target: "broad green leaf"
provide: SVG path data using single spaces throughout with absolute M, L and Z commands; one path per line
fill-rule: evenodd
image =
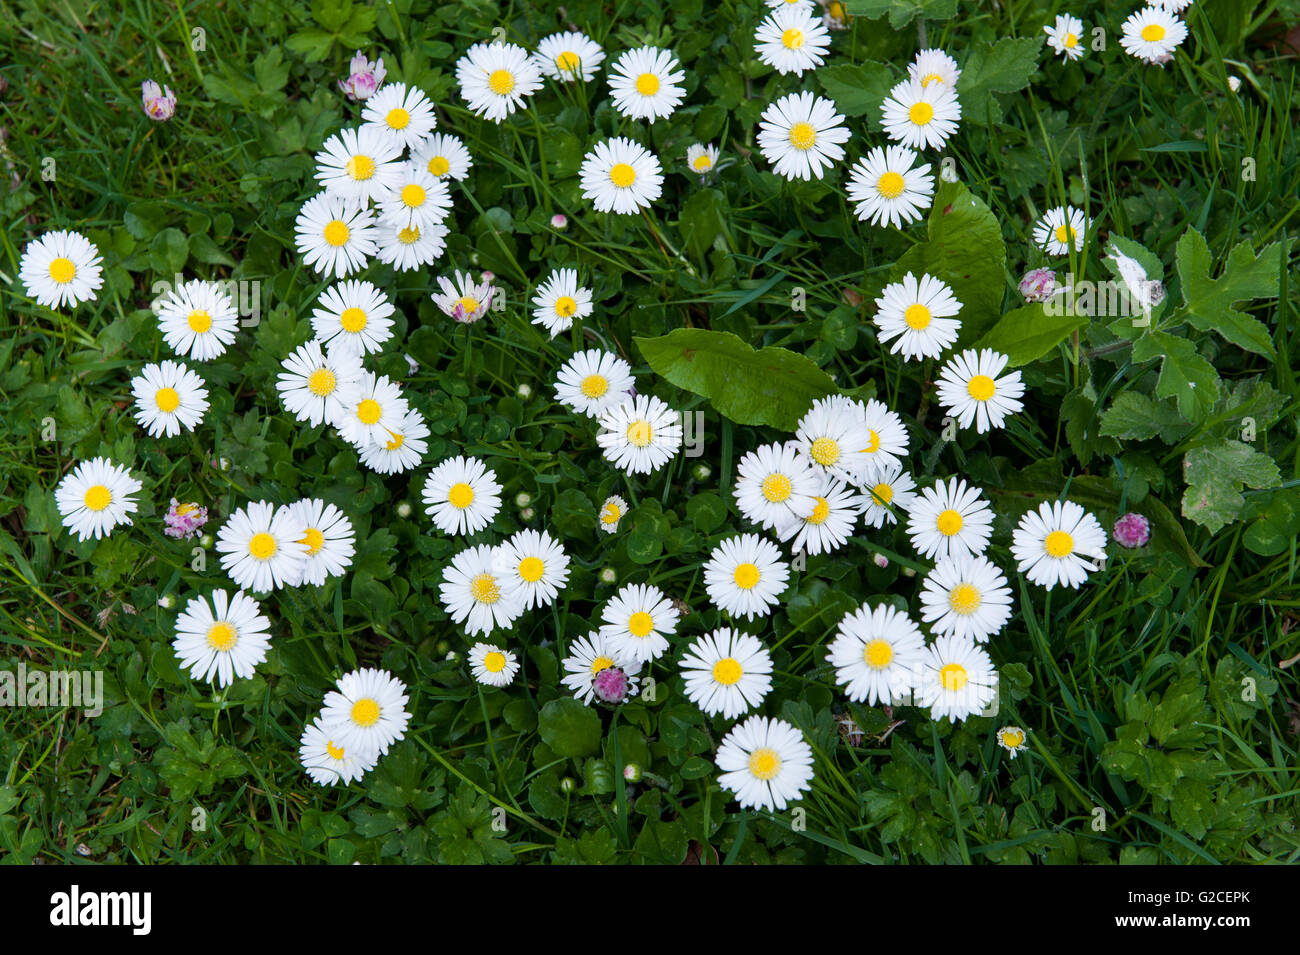
M 960 317 L 962 323 L 957 346 L 964 347 L 975 341 L 1002 316 L 1001 307 L 1005 286 L 1005 246 L 997 219 L 985 203 L 972 195 L 963 184 L 942 183 L 937 193 L 928 219 L 928 241 L 919 243 L 905 253 L 894 266 L 891 279 L 896 282 L 909 272 L 917 276 L 927 273 L 947 283 L 962 306 Z
M 872 19 L 877 19 L 888 14 L 891 27 L 896 30 L 906 26 L 916 17 L 932 20 L 942 20 L 955 17 L 958 7 L 957 0 L 847 0 L 846 9 L 851 16 L 862 16 Z
M 1002 115 L 1001 108 L 991 94 L 1016 92 L 1028 86 L 1030 78 L 1037 69 L 1038 57 L 1043 44 L 1043 36 L 1029 38 L 1003 38 L 992 44 L 986 41 L 974 44 L 963 65 L 957 86 L 963 121 L 984 125 L 998 122 Z
M 835 103 L 838 111 L 850 117 L 866 116 L 873 130 L 881 130 L 881 106 L 898 79 L 887 64 L 871 61 L 856 65 L 844 64 L 825 68 L 817 72 L 816 76 L 826 93 Z
M 1033 303 L 1008 312 L 976 343 L 975 348 L 991 348 L 1008 356 L 1010 368 L 1028 364 L 1050 353 L 1072 333 L 1087 326 L 1090 319 L 1085 315 L 1047 315 L 1041 303 Z
M 773 345 L 756 351 L 733 333 L 698 329 L 676 329 L 665 336 L 633 339 L 654 372 L 676 386 L 708 398 L 719 413 L 737 423 L 747 425 L 768 425 L 791 432 L 815 400 L 837 391 L 829 376 L 804 356 Z
M 1272 458 L 1239 441 L 1223 440 L 1214 444 L 1193 449 L 1184 457 L 1184 475 L 1188 485 L 1182 500 L 1182 513 L 1214 533 L 1236 518 L 1245 502 L 1240 492 L 1244 484 L 1253 488 L 1265 488 L 1279 484 L 1281 477 L 1277 464 Z
M 1287 488 L 1275 492 L 1269 504 L 1249 523 L 1243 536 L 1243 545 L 1253 553 L 1267 557 L 1276 556 L 1286 552 L 1300 534 L 1300 488 Z
M 1171 324 L 1186 321 L 1199 330 L 1215 332 L 1239 347 L 1266 356 L 1275 354 L 1268 326 L 1233 307 L 1236 303 L 1253 299 L 1277 298 L 1280 267 L 1287 254 L 1287 242 L 1274 242 L 1255 256 L 1249 242 L 1242 242 L 1231 250 L 1222 276 L 1216 280 L 1210 277 L 1211 253 L 1204 237 L 1194 229 L 1189 229 L 1178 242 L 1176 252 L 1178 270 L 1185 304 L 1171 316 Z
M 1155 394 L 1161 398 L 1176 397 L 1179 412 L 1190 421 L 1199 422 L 1203 419 L 1219 396 L 1220 382 L 1212 364 L 1198 353 L 1192 341 L 1151 328 L 1134 343 L 1132 355 L 1135 362 L 1147 362 L 1161 357 L 1162 363 Z
M 1156 401 L 1137 392 L 1127 391 L 1116 397 L 1107 411 L 1102 414 L 1100 434 L 1126 440 L 1147 440 L 1158 435 L 1165 444 L 1176 444 L 1192 426 L 1169 403 Z
M 724 194 L 719 190 L 710 188 L 696 191 L 682 206 L 678 225 L 688 250 L 695 256 L 703 256 L 709 249 L 718 235 L 726 232 L 729 215 L 729 208 Z
M 598 751 L 602 732 L 601 720 L 594 710 L 575 699 L 566 697 L 552 700 L 543 707 L 539 715 L 538 730 L 540 737 L 557 755 L 565 757 L 579 757 L 593 754 Z
M 182 271 L 189 254 L 189 241 L 186 235 L 177 228 L 170 227 L 162 230 L 155 235 L 150 245 L 150 263 L 155 274 L 169 279 Z

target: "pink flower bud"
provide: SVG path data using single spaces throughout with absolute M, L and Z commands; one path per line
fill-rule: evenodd
M 142 105 L 144 110 L 149 117 L 160 122 L 169 120 L 174 114 L 176 105 L 176 97 L 169 87 L 161 87 L 155 82 L 151 80 L 142 81 Z
M 1150 540 L 1150 524 L 1147 518 L 1135 512 L 1130 512 L 1125 514 L 1117 520 L 1113 528 L 1113 536 L 1116 542 L 1126 548 L 1132 549 L 1144 546 Z
M 1035 269 L 1026 273 L 1019 283 L 1019 290 L 1027 302 L 1033 303 L 1044 302 L 1051 298 L 1057 287 L 1056 276 L 1051 269 Z
M 604 702 L 614 704 L 621 703 L 626 699 L 628 691 L 628 678 L 622 669 L 618 667 L 608 667 L 596 674 L 593 680 L 593 689 L 595 696 Z

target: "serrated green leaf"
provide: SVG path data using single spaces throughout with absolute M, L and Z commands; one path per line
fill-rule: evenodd
M 1019 367 L 1035 361 L 1051 352 L 1072 333 L 1087 326 L 1090 319 L 1084 315 L 1047 315 L 1041 303 L 1035 303 L 1012 310 L 1001 317 L 973 347 L 990 348 L 1009 356 L 1009 367 Z
M 873 61 L 868 61 L 856 65 L 844 64 L 828 67 L 816 72 L 816 76 L 826 94 L 835 102 L 838 111 L 849 117 L 865 116 L 873 130 L 881 130 L 881 107 L 891 88 L 899 81 L 892 69 L 886 64 Z
M 1158 436 L 1167 444 L 1176 444 L 1192 426 L 1168 402 L 1158 402 L 1138 392 L 1128 391 L 1120 394 L 1102 416 L 1100 431 L 1101 435 L 1128 440 L 1146 440 Z
M 1156 388 L 1156 396 L 1162 398 L 1176 397 L 1179 412 L 1190 421 L 1199 422 L 1204 418 L 1219 396 L 1219 378 L 1212 364 L 1196 352 L 1195 345 L 1186 339 L 1152 328 L 1138 338 L 1133 347 L 1133 361 L 1140 362 L 1162 359 L 1161 369 Z
M 1243 242 L 1232 248 L 1221 278 L 1210 278 L 1211 253 L 1204 237 L 1194 229 L 1189 229 L 1179 240 L 1176 251 L 1177 265 L 1185 304 L 1170 317 L 1171 323 L 1186 321 L 1198 330 L 1215 332 L 1239 347 L 1270 357 L 1275 353 L 1268 326 L 1233 307 L 1236 303 L 1253 299 L 1277 298 L 1280 267 L 1287 254 L 1287 242 L 1273 242 L 1256 256 L 1249 242 Z
M 1238 517 L 1244 502 L 1241 492 L 1244 485 L 1254 488 L 1266 488 L 1280 483 L 1281 477 L 1277 464 L 1272 458 L 1239 441 L 1223 440 L 1215 444 L 1194 448 L 1184 457 L 1184 475 L 1188 486 L 1182 500 L 1182 513 L 1214 533 Z
M 958 97 L 962 107 L 962 120 L 979 125 L 986 125 L 1000 121 L 1002 111 L 991 94 L 1016 92 L 1028 86 L 1030 78 L 1036 70 L 1043 41 L 1042 36 L 1029 38 L 1002 38 L 995 43 L 983 42 L 974 44 L 963 65 L 957 84 Z
M 957 12 L 957 0 L 847 0 L 846 9 L 851 16 L 862 16 L 872 19 L 877 19 L 888 14 L 891 27 L 896 30 L 906 26 L 916 17 L 932 20 L 944 20 L 955 16 Z

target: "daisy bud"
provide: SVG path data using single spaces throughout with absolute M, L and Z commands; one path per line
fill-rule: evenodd
M 534 509 L 530 507 L 526 507 L 520 511 L 520 518 L 526 521 L 531 520 L 535 517 L 536 513 Z
M 399 517 L 404 519 L 409 518 L 412 512 L 412 505 L 407 501 L 403 500 L 396 505 L 396 512 Z
M 889 566 L 889 560 L 885 555 L 881 553 L 877 553 L 873 555 L 872 559 L 876 566 L 883 569 Z
M 350 101 L 360 101 L 369 98 L 382 84 L 387 72 L 381 57 L 377 57 L 373 63 L 368 60 L 363 53 L 357 51 L 349 65 L 349 76 L 338 81 L 338 86 Z
M 560 780 L 559 786 L 561 791 L 566 794 L 572 793 L 576 787 L 576 781 L 571 777 L 565 777 Z
M 531 503 L 531 496 L 525 492 L 520 492 L 515 499 L 516 507 L 525 508 Z
M 642 777 L 642 769 L 637 763 L 627 763 L 623 769 L 623 774 L 625 781 L 632 783 L 638 782 Z
M 203 548 L 208 549 L 212 548 L 214 544 L 214 537 L 210 534 L 203 534 L 199 539 L 199 543 Z
M 711 469 L 707 464 L 699 463 L 694 468 L 692 473 L 696 481 L 701 481 L 707 480 L 711 475 Z
M 1236 93 L 1239 91 L 1242 82 L 1240 78 L 1235 76 L 1228 76 L 1228 85 L 1231 92 Z
M 912 568 L 908 567 L 904 567 L 902 571 L 904 576 L 910 578 L 914 578 L 917 572 Z
M 184 539 L 197 536 L 200 528 L 207 522 L 207 509 L 195 503 L 181 503 L 172 497 L 168 511 L 164 518 L 164 534 L 177 539 Z
M 557 214 L 551 217 L 550 223 L 553 229 L 562 230 L 567 227 L 567 217 L 561 214 Z
M 470 256 L 470 262 L 474 265 L 478 265 L 480 260 L 479 254 L 477 252 L 473 252 Z
M 616 666 L 611 666 L 600 671 L 593 679 L 592 685 L 595 696 L 602 701 L 611 704 L 617 704 L 623 702 L 628 694 L 629 684 L 627 676 L 622 669 Z
M 611 585 L 616 582 L 617 577 L 616 572 L 611 567 L 606 567 L 601 570 L 599 576 L 602 583 Z
M 520 383 L 517 388 L 517 395 L 520 399 L 525 400 L 529 399 L 533 393 L 531 385 L 527 383 Z
M 1146 545 L 1150 538 L 1150 524 L 1147 518 L 1135 512 L 1130 512 L 1125 514 L 1116 521 L 1113 528 L 1113 536 L 1116 542 L 1125 548 L 1134 549 Z
M 413 357 L 406 353 L 405 358 L 408 365 L 409 373 L 413 375 L 416 373 L 419 367 L 419 363 Z
M 1034 303 L 1044 302 L 1051 298 L 1057 287 L 1056 275 L 1051 269 L 1034 269 L 1024 275 L 1019 284 L 1019 290 L 1027 302 Z
M 486 270 L 482 272 L 481 281 L 485 283 L 491 283 L 495 278 L 495 273 Z
M 224 472 L 229 471 L 231 466 L 229 459 L 222 457 L 216 462 L 219 469 Z
M 176 604 L 176 600 L 173 594 L 166 594 L 159 598 L 157 602 L 158 606 L 165 609 L 172 609 Z
M 444 659 L 449 662 L 457 662 L 459 659 L 459 654 L 454 650 L 450 650 L 445 655 Z
M 160 122 L 167 121 L 174 115 L 176 104 L 176 97 L 169 87 L 162 86 L 151 80 L 147 80 L 142 83 L 142 105 L 145 112 L 150 118 Z

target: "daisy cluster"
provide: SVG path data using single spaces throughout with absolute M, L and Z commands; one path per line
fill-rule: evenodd
M 1195 0 L 1158 0 L 1132 14 L 1122 23 L 1120 44 L 1128 54 L 1147 63 L 1162 66 L 1172 61 L 1174 52 L 1188 36 L 1187 27 L 1179 15 L 1185 13 L 1193 4 Z M 1087 52 L 1084 43 L 1084 24 L 1078 17 L 1068 14 L 1057 14 L 1052 25 L 1044 25 L 1048 46 L 1065 61 L 1077 61 Z

